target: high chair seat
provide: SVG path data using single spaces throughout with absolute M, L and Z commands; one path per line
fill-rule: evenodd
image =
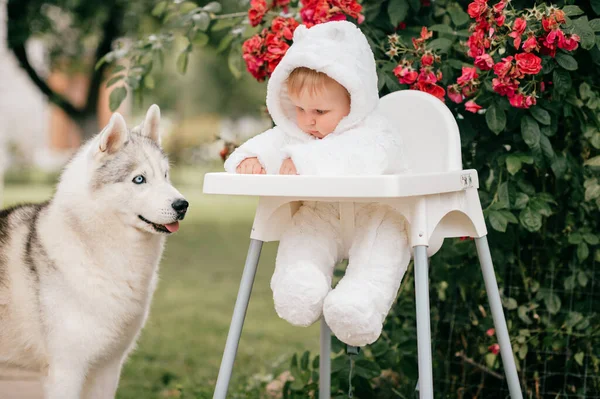
M 479 186 L 477 172 L 473 170 L 462 170 L 458 127 L 449 109 L 435 97 L 419 91 L 406 90 L 389 94 L 381 99 L 379 109 L 397 128 L 403 140 L 407 161 L 412 173 L 400 175 L 326 177 L 318 176 L 242 175 L 223 173 L 206 173 L 203 191 L 208 194 L 258 196 L 259 200 L 250 237 L 250 245 L 214 394 L 215 399 L 225 399 L 263 241 L 278 241 L 303 201 L 339 202 L 342 231 L 354 228 L 354 215 L 350 204 L 358 202 L 376 202 L 390 205 L 407 219 L 409 245 L 413 248 L 417 323 L 419 386 L 420 398 L 433 399 L 433 388 L 428 271 L 428 258 L 437 252 L 445 238 L 468 236 L 475 239 L 511 396 L 516 399 L 522 399 L 521 390 L 486 236 L 487 232 L 477 190 Z M 319 399 L 330 398 L 330 332 L 325 322 L 321 319 L 321 346 L 319 392 Z

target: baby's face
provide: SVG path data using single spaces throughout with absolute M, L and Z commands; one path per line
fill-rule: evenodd
M 296 108 L 296 120 L 299 127 L 305 132 L 312 135 L 318 139 L 322 139 L 334 131 L 340 121 L 350 113 L 350 100 L 345 88 L 336 82 L 328 82 L 323 89 L 313 93 L 309 90 L 303 90 L 296 95 L 292 94 L 288 95 Z

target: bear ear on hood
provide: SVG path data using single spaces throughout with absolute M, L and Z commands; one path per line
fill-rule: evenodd
M 308 31 L 308 28 L 304 25 L 300 25 L 294 30 L 293 37 L 293 42 L 295 43 L 301 41 L 306 35 Z

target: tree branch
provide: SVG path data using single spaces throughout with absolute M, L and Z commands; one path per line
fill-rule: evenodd
M 100 86 L 102 83 L 107 66 L 106 62 L 96 70 L 95 67 L 98 61 L 111 50 L 112 42 L 121 35 L 123 20 L 123 16 L 125 12 L 124 8 L 120 2 L 114 2 L 110 9 L 109 14 L 102 27 L 103 34 L 101 42 L 96 50 L 95 59 L 92 68 L 90 83 L 85 108 L 86 113 L 95 113 L 97 108 Z
M 72 119 L 77 120 L 84 115 L 84 110 L 78 108 L 65 98 L 51 89 L 48 85 L 37 73 L 30 64 L 24 44 L 20 44 L 12 47 L 12 51 L 15 55 L 20 65 L 26 72 L 30 79 L 48 99 L 49 101 L 63 109 Z

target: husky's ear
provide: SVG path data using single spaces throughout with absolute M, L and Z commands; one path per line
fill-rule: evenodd
M 108 124 L 101 133 L 99 148 L 101 152 L 105 152 L 111 154 L 119 150 L 128 140 L 128 131 L 124 118 L 118 113 L 114 113 L 111 118 Z
M 159 128 L 160 122 L 160 111 L 159 107 L 155 104 L 154 104 L 149 107 L 145 119 L 143 123 L 142 134 L 143 135 L 148 137 L 160 145 L 160 132 Z

